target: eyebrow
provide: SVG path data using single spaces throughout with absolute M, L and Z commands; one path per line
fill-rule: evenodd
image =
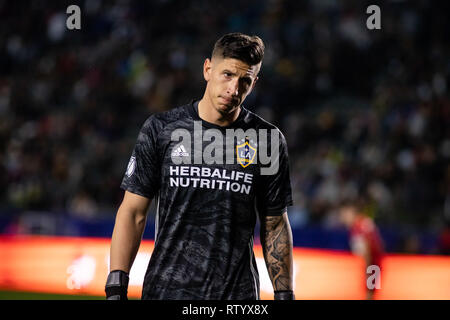
M 240 78 L 244 80 L 251 83 L 252 79 L 250 76 L 246 75 Z M 225 69 L 221 72 L 224 73 L 228 73 L 234 76 L 238 74 L 227 69 Z
M 223 73 L 229 73 L 233 75 L 235 75 L 237 74 L 227 69 L 226 69 L 221 72 Z

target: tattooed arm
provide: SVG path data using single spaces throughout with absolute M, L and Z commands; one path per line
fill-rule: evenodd
M 285 211 L 282 216 L 270 216 L 262 217 L 260 235 L 263 252 L 268 271 L 275 293 L 280 292 L 288 292 L 293 290 L 293 274 L 292 233 L 287 214 Z

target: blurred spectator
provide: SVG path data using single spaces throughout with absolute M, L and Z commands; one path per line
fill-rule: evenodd
M 450 180 L 450 110 L 449 87 L 450 73 L 448 32 L 450 5 L 444 1 L 386 1 L 381 5 L 383 29 L 370 31 L 365 28 L 367 1 L 339 1 L 253 0 L 229 1 L 225 4 L 205 1 L 49 1 L 28 3 L 0 1 L 0 157 L 0 206 L 4 209 L 60 211 L 75 211 L 90 217 L 104 213 L 113 215 L 123 195 L 119 186 L 140 126 L 150 114 L 171 108 L 198 97 L 203 80 L 198 73 L 216 36 L 233 30 L 261 36 L 266 43 L 267 51 L 257 86 L 247 101 L 249 109 L 258 108 L 285 133 L 289 148 L 295 206 L 290 212 L 296 224 L 325 223 L 341 199 L 365 195 L 374 202 L 373 213 L 378 225 L 412 225 L 422 228 L 433 228 L 440 215 Z M 82 30 L 69 32 L 64 26 L 65 10 L 69 4 L 78 4 L 82 12 Z
M 405 253 L 412 254 L 417 254 L 421 253 L 421 247 L 420 240 L 417 234 L 412 233 L 406 236 L 405 237 L 403 247 L 401 251 Z
M 448 182 L 447 187 L 447 194 L 445 199 L 444 210 L 444 217 L 445 225 L 439 236 L 438 243 L 438 252 L 439 254 L 450 255 L 450 170 L 447 173 L 448 174 L 447 181 Z
M 25 224 L 22 221 L 21 217 L 20 216 L 18 217 L 14 217 L 5 227 L 2 231 L 2 234 L 9 235 L 18 235 L 27 234 L 29 231 Z
M 438 254 L 449 255 L 450 255 L 450 222 L 447 222 L 445 227 L 441 233 L 439 237 L 438 252 Z
M 83 218 L 94 218 L 97 214 L 98 209 L 95 201 L 85 192 L 81 191 L 81 192 L 77 193 L 71 201 L 68 210 L 76 216 Z

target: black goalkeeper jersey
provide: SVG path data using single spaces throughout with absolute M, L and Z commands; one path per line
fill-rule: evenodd
M 150 116 L 141 129 L 121 185 L 123 189 L 156 201 L 155 244 L 144 280 L 142 299 L 242 300 L 259 299 L 259 277 L 253 251 L 253 237 L 257 216 L 280 215 L 292 204 L 287 147 L 284 136 L 277 128 L 242 106 L 238 119 L 226 128 L 203 121 L 198 115 L 197 102 Z M 265 154 L 270 154 L 272 140 L 278 144 L 277 171 L 270 174 L 262 174 L 261 169 L 270 167 L 275 162 L 259 161 L 258 153 L 260 146 L 265 145 Z M 267 131 L 266 139 L 257 141 L 248 137 L 227 139 L 225 134 L 238 130 L 255 129 L 257 133 Z M 269 134 L 275 130 L 279 139 L 273 140 Z M 202 156 L 202 152 L 214 156 L 215 161 Z M 184 135 L 182 140 L 179 133 Z

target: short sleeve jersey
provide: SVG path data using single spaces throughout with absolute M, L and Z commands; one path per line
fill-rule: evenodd
M 249 300 L 259 299 L 259 278 L 253 250 L 253 237 L 257 216 L 281 215 L 292 203 L 287 146 L 283 134 L 274 126 L 242 106 L 238 118 L 230 126 L 222 127 L 204 121 L 198 115 L 198 101 L 168 111 L 150 116 L 141 129 L 121 185 L 123 189 L 156 201 L 155 234 L 155 245 L 144 279 L 142 299 L 183 300 Z
M 371 261 L 371 265 L 372 264 L 380 266 L 382 257 L 384 253 L 384 245 L 382 239 L 376 226 L 374 222 L 370 218 L 366 217 L 358 217 L 352 226 L 350 232 L 350 237 L 351 241 L 356 241 L 360 238 L 367 242 Z

